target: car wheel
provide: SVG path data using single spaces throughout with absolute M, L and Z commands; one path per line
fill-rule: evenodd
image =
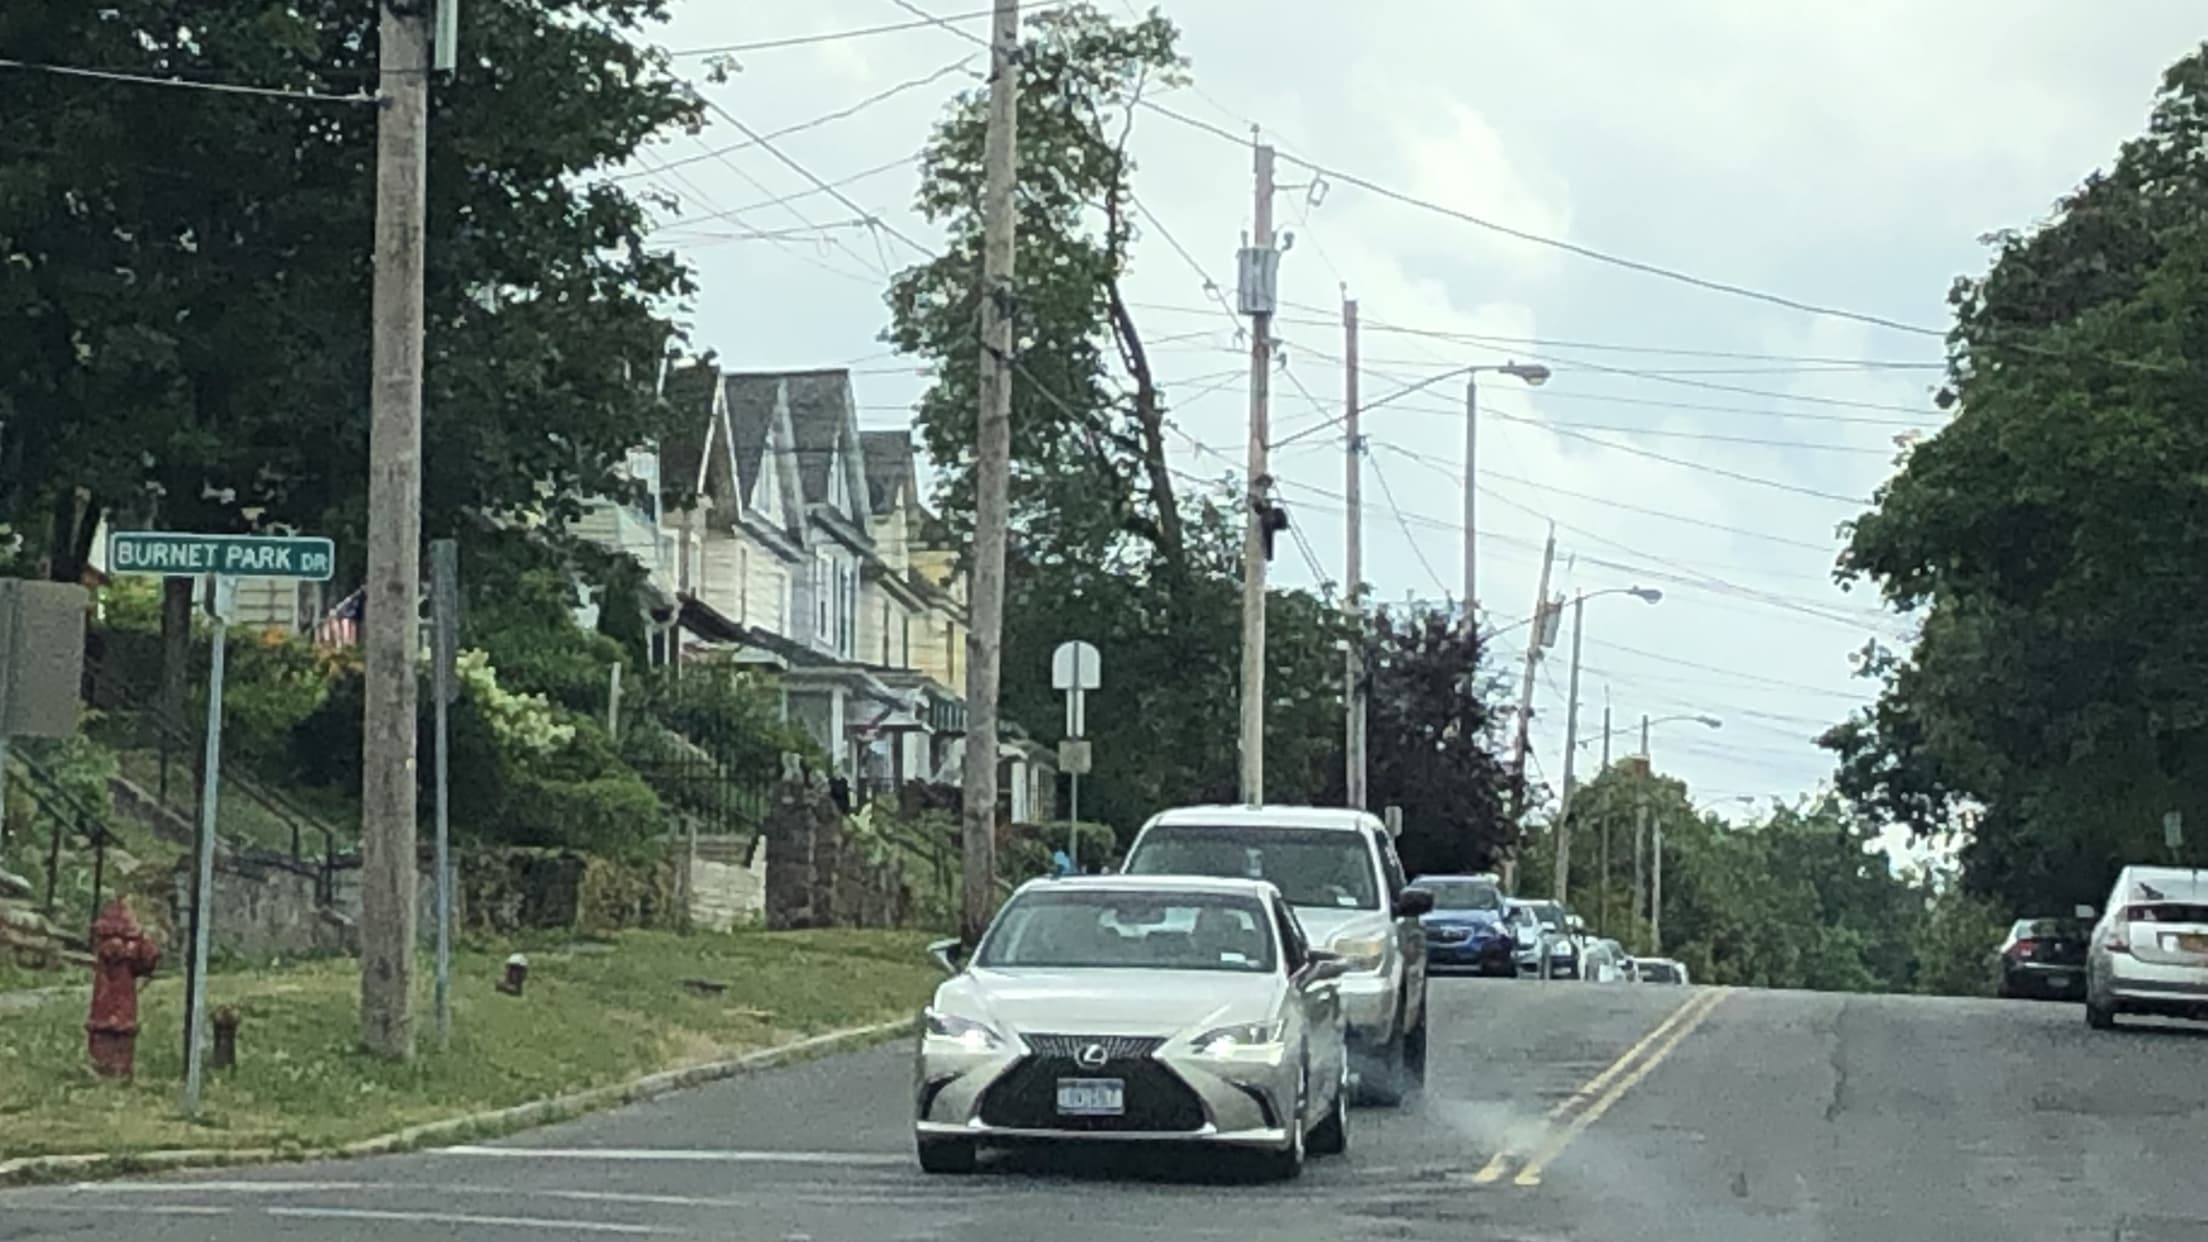
M 1405 1034 L 1402 1059 L 1402 1076 L 1405 1093 L 1422 1088 L 1426 1080 L 1428 1041 L 1428 1018 L 1423 1005 L 1421 1015 L 1415 1028 Z
M 1340 1071 L 1340 1076 L 1329 1113 L 1309 1134 L 1308 1149 L 1311 1154 L 1331 1156 L 1342 1154 L 1349 1146 L 1348 1120 L 1350 1087 L 1347 1057 L 1345 1052 Z
M 2095 1004 L 2089 997 L 2084 1006 L 2087 1025 L 2094 1030 L 2108 1030 L 2114 1028 L 2116 1015 L 2113 1008 L 2104 1008 Z
M 978 1148 L 973 1140 L 921 1138 L 916 1143 L 918 1161 L 924 1173 L 956 1175 L 969 1174 L 975 1171 L 978 1165 Z
M 1298 1088 L 1299 1095 L 1289 1112 L 1288 1141 L 1282 1150 L 1262 1153 L 1259 1158 L 1258 1171 L 1262 1180 L 1275 1181 L 1294 1180 L 1302 1175 L 1307 1149 L 1303 1119 L 1309 1100 L 1308 1067 Z

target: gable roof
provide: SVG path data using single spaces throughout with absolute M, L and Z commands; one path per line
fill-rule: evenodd
M 869 507 L 876 516 L 887 514 L 896 504 L 900 488 L 911 489 L 917 485 L 914 446 L 908 433 L 894 430 L 861 431 L 861 439 Z
M 855 498 L 865 489 L 864 448 L 860 442 L 848 370 L 841 369 L 807 371 L 728 374 L 724 380 L 740 467 L 749 462 L 755 474 L 758 447 L 767 443 L 768 429 L 780 406 L 786 406 L 799 483 L 799 499 L 805 507 L 833 502 L 832 472 L 840 460 L 848 472 L 846 484 Z M 751 480 L 745 479 L 747 496 Z
M 679 415 L 674 433 L 659 442 L 661 490 L 671 496 L 685 495 L 698 488 L 714 404 L 714 391 L 719 379 L 718 368 L 710 364 L 689 364 L 670 371 L 662 396 Z

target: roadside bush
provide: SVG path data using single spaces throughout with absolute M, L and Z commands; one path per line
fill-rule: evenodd
M 1989 899 L 1961 891 L 1959 885 L 1952 883 L 1930 899 L 1923 920 L 1918 924 L 1912 945 L 1915 962 L 1914 991 L 1925 994 L 1961 996 L 1992 996 L 1998 981 L 1992 958 L 2006 933 L 2010 921 L 2001 907 Z
M 330 678 L 310 643 L 272 631 L 233 634 L 226 644 L 224 704 L 226 754 L 259 766 L 286 761 L 291 751 L 293 734 L 320 710 L 330 691 Z M 203 679 L 193 689 L 195 721 L 204 717 L 206 687 Z
M 526 772 L 513 773 L 508 780 L 506 805 L 499 817 L 499 839 L 509 844 L 551 848 L 567 848 L 632 857 L 642 853 L 663 835 L 666 815 L 657 795 L 636 773 L 624 771 L 581 780 L 542 776 Z

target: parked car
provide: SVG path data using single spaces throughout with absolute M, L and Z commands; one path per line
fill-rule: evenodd
M 2080 920 L 2059 918 L 2018 919 L 1997 952 L 2000 969 L 1999 994 L 2005 998 L 2031 997 L 2066 999 L 2081 997 L 2085 990 L 2086 958 L 2091 929 Z
M 1529 905 L 1523 902 L 1512 901 L 1507 905 L 1503 921 L 1512 931 L 1514 943 L 1513 955 L 1515 972 L 1519 977 L 1540 977 L 1542 973 L 1541 964 L 1544 954 L 1542 925 L 1537 914 Z
M 1506 905 L 1498 876 L 1421 876 L 1410 887 L 1433 894 L 1433 909 L 1420 918 L 1426 938 L 1429 971 L 1466 970 L 1489 976 L 1509 976 L 1515 973 L 1515 939 L 1504 918 Z
M 1255 880 L 1068 876 L 1028 881 L 1005 903 L 966 962 L 955 939 L 930 946 L 950 974 L 924 1012 L 915 1059 L 915 1142 L 919 1163 L 927 1173 L 971 1172 L 984 1145 L 1036 1141 L 1152 1140 L 1254 1149 L 1274 1176 L 1295 1177 L 1308 1153 L 1333 1154 L 1346 1148 L 1349 1074 L 1339 983 L 1346 964 L 1333 954 L 1310 948 L 1291 908 L 1271 884 Z
M 1552 900 L 1540 899 L 1520 903 L 1532 912 L 1547 942 L 1547 962 L 1535 967 L 1532 973 L 1558 979 L 1576 979 L 1581 977 L 1585 945 L 1585 922 L 1564 904 Z
M 1614 939 L 1602 938 L 1590 941 L 1585 948 L 1585 965 L 1581 976 L 1590 982 L 1611 983 L 1630 981 L 1631 958 L 1627 954 L 1622 944 Z
M 1427 1051 L 1427 947 L 1420 919 L 1432 909 L 1432 893 L 1409 887 L 1388 831 L 1378 816 L 1345 808 L 1223 805 L 1177 808 L 1154 815 L 1138 833 L 1123 868 L 1129 874 L 1226 876 L 1268 880 L 1279 888 L 1315 944 L 1341 956 L 1349 968 L 1340 985 L 1358 1094 L 1371 1103 L 1397 1104 L 1424 1083 Z
M 1687 967 L 1675 959 L 1661 958 L 1638 958 L 1636 964 L 1638 981 L 1644 983 L 1687 985 L 1691 982 Z
M 2208 877 L 2190 868 L 2127 866 L 2121 871 L 2091 935 L 2087 956 L 2086 1019 L 2096 1030 L 2113 1027 L 2119 1015 L 2137 1014 L 2208 1021 Z M 2091 907 L 2079 907 L 2079 918 L 2092 917 Z

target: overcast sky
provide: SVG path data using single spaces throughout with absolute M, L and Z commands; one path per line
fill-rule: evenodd
M 1893 468 L 1896 435 L 1937 432 L 1938 337 L 1790 309 L 1512 238 L 1332 179 L 1314 205 L 1303 160 L 1527 233 L 1795 301 L 1941 331 L 1950 281 L 1983 268 L 1982 233 L 2027 225 L 2141 127 L 2161 71 L 2202 38 L 2197 4 L 2139 0 L 2111 6 L 1984 0 L 1798 5 L 1742 0 L 1647 5 L 1450 0 L 1172 0 L 1196 82 L 1159 102 L 1239 135 L 1255 122 L 1282 153 L 1275 223 L 1296 236 L 1280 267 L 1288 377 L 1275 382 L 1276 441 L 1339 412 L 1342 287 L 1360 302 L 1365 400 L 1467 364 L 1540 359 L 1556 373 L 1538 392 L 1496 375 L 1481 378 L 1478 600 L 1503 627 L 1531 613 L 1543 535 L 1556 524 L 1559 593 L 1647 584 L 1665 592 L 1655 607 L 1613 594 L 1585 606 L 1580 774 L 1592 773 L 1605 704 L 1628 752 L 1641 715 L 1709 714 L 1724 725 L 1658 724 L 1655 759 L 1710 805 L 1817 789 L 1832 765 L 1808 739 L 1869 697 L 1847 658 L 1870 638 L 1905 646 L 1908 624 L 1830 582 L 1839 529 Z M 925 381 L 884 353 L 883 271 L 920 258 L 897 240 L 857 227 L 766 241 L 733 235 L 846 223 L 858 215 L 825 195 L 750 210 L 810 183 L 763 147 L 705 158 L 744 136 L 719 116 L 705 133 L 653 147 L 635 181 L 678 194 L 686 216 L 736 212 L 668 232 L 700 274 L 694 338 L 735 368 L 851 367 L 866 426 L 899 426 Z M 1252 216 L 1249 148 L 1148 113 L 1137 120 L 1135 192 L 1147 219 L 1129 292 L 1159 364 L 1185 431 L 1178 464 L 1209 477 L 1242 466 L 1247 353 L 1171 235 L 1231 298 L 1235 249 Z M 772 144 L 798 165 L 833 182 L 916 154 L 947 98 L 986 66 L 976 47 L 945 29 L 928 27 L 740 53 L 741 71 L 702 90 L 755 131 L 806 123 L 918 78 L 940 77 Z M 1365 567 L 1381 601 L 1459 595 L 1464 384 L 1452 378 L 1367 416 Z M 774 5 L 681 0 L 660 41 L 678 52 L 911 21 L 895 0 L 820 0 Z M 1275 458 L 1283 495 L 1317 559 L 1284 542 L 1275 576 L 1293 586 L 1342 575 L 1342 439 L 1313 434 Z M 1571 631 L 1567 628 L 1536 681 L 1536 765 L 1554 786 L 1562 775 Z M 843 191 L 924 245 L 936 236 L 909 211 L 918 172 L 902 162 Z M 982 35 L 985 0 L 925 0 L 921 7 Z M 1513 677 L 1528 628 L 1495 642 Z M 1128 20 L 1133 4 L 1100 0 L 1106 13 Z

